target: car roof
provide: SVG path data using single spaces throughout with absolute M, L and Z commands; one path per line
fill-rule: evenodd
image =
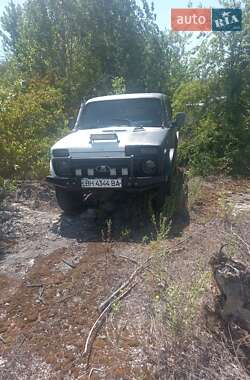
M 85 103 L 87 104 L 92 102 L 103 101 L 117 100 L 134 99 L 154 98 L 160 99 L 164 97 L 165 95 L 161 93 L 134 93 L 130 94 L 114 95 L 112 95 L 97 97 L 90 99 Z

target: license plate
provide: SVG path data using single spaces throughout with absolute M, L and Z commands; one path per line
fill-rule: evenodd
M 120 178 L 114 179 L 92 178 L 94 179 L 86 178 L 82 178 L 81 183 L 82 188 L 121 188 L 122 186 L 122 179 Z

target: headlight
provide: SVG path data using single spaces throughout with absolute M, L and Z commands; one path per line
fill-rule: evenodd
M 68 149 L 53 149 L 52 152 L 52 156 L 55 157 L 67 157 L 69 156 L 69 152 Z
M 141 156 L 153 156 L 158 155 L 159 151 L 159 147 L 157 146 L 141 146 L 135 145 L 137 146 L 132 145 L 129 145 L 125 146 L 125 152 L 126 156 L 132 156 L 130 155 Z
M 151 160 L 147 160 L 143 162 L 142 167 L 143 172 L 148 175 L 152 175 L 155 174 L 156 170 L 157 170 L 157 166 L 155 161 Z
M 66 159 L 52 159 L 52 162 L 53 168 L 57 176 L 66 177 L 71 176 L 71 171 L 70 160 Z

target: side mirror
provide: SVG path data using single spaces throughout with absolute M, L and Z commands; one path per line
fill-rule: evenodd
M 69 117 L 68 122 L 68 127 L 70 130 L 74 130 L 73 129 L 75 125 L 75 121 L 74 117 Z
M 186 119 L 186 113 L 184 112 L 180 112 L 176 114 L 176 119 L 175 117 L 174 125 L 177 129 L 181 128 L 184 124 Z

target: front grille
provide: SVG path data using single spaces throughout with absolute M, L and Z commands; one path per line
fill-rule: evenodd
M 109 168 L 116 168 L 116 175 L 111 177 L 122 177 L 122 168 L 128 168 L 128 175 L 131 176 L 131 169 L 130 165 L 131 161 L 130 158 L 125 159 L 121 158 L 109 159 L 65 159 L 55 158 L 51 161 L 56 175 L 60 177 L 69 177 L 71 178 L 76 176 L 75 171 L 80 168 L 82 172 L 82 177 L 88 177 L 88 169 L 94 169 L 94 177 L 106 178 L 110 176 L 109 172 L 103 173 L 96 169 L 101 166 L 105 166 Z M 146 177 L 142 170 L 142 166 L 144 159 L 134 159 L 134 176 L 141 177 Z M 157 170 L 154 175 L 155 176 L 159 175 L 159 170 Z
M 75 173 L 75 169 L 81 169 L 82 171 L 82 176 L 88 176 L 87 170 L 89 169 L 93 169 L 94 171 L 94 176 L 102 177 L 106 178 L 108 174 L 109 177 L 109 172 L 108 170 L 106 174 L 101 172 L 96 169 L 104 166 L 108 168 L 115 168 L 116 170 L 116 176 L 113 177 L 121 177 L 122 173 L 122 168 L 127 168 L 129 171 L 129 160 L 127 159 L 120 159 L 115 158 L 117 159 L 83 159 L 85 160 L 80 159 L 76 160 L 72 159 L 71 162 L 71 167 Z

